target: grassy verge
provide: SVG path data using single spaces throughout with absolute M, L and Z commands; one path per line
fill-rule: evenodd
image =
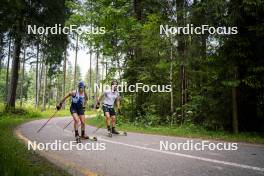
M 264 144 L 264 134 L 250 133 L 241 133 L 236 135 L 222 131 L 209 131 L 201 127 L 196 126 L 192 125 L 186 125 L 170 127 L 160 126 L 155 127 L 145 126 L 136 125 L 129 123 L 122 123 L 118 124 L 118 129 L 127 131 L 143 133 L 152 134 L 156 134 L 181 137 L 207 139 L 220 140 L 238 142 L 243 142 L 260 144 Z M 87 123 L 94 126 L 99 126 L 106 122 L 105 121 L 104 118 L 90 118 L 92 119 L 87 119 Z
M 19 175 L 34 176 L 39 175 L 46 176 L 44 175 L 54 176 L 69 175 L 69 174 L 50 163 L 45 159 L 41 157 L 37 154 L 31 151 L 28 151 L 25 145 L 14 136 L 13 131 L 16 126 L 22 123 L 32 120 L 42 118 L 46 118 L 52 114 L 55 110 L 48 110 L 44 112 L 41 112 L 30 108 L 26 110 L 22 109 L 16 110 L 11 113 L 4 112 L 1 106 L 0 113 L 0 171 L 0 175 L 7 176 L 12 175 L 16 175 L 21 176 Z M 66 116 L 70 115 L 68 110 L 62 110 L 58 112 L 57 116 Z

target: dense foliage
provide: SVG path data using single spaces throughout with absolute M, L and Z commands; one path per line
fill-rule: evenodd
M 50 7 L 56 5 L 60 10 L 55 10 L 58 15 L 54 17 L 54 9 L 47 8 L 47 13 L 41 13 L 42 16 L 53 17 L 43 21 L 41 17 L 28 14 L 27 18 L 48 25 L 61 22 L 67 26 L 71 25 L 86 26 L 97 29 L 105 26 L 105 33 L 100 35 L 94 34 L 83 34 L 79 36 L 80 40 L 97 59 L 96 63 L 107 63 L 106 76 L 99 77 L 98 69 L 95 64 L 91 70 L 86 73 L 85 80 L 88 84 L 98 82 L 107 83 L 114 77 L 129 84 L 142 83 L 149 85 L 154 84 L 161 85 L 172 84 L 172 92 L 162 93 L 153 93 L 140 91 L 136 93 L 122 93 L 122 109 L 127 121 L 151 125 L 169 125 L 187 123 L 201 125 L 212 130 L 243 131 L 264 131 L 264 125 L 264 62 L 262 50 L 264 46 L 264 28 L 263 24 L 264 2 L 260 0 L 195 0 L 191 1 L 187 0 L 87 0 L 83 1 L 47 1 L 43 4 L 27 5 L 37 12 L 39 5 Z M 64 36 L 45 36 L 44 40 L 39 36 L 41 40 L 41 52 L 50 72 L 47 85 L 50 92 L 57 92 L 56 95 L 49 95 L 47 99 L 49 102 L 53 97 L 53 103 L 57 102 L 55 97 L 61 97 L 66 90 L 72 89 L 76 77 L 73 66 L 67 66 L 67 70 L 63 70 L 63 54 L 65 50 L 67 41 Z M 190 23 L 195 26 L 208 25 L 216 27 L 224 26 L 229 27 L 237 27 L 239 34 L 231 35 L 223 35 L 206 33 L 202 35 L 174 35 L 168 36 L 160 34 L 160 25 L 179 26 L 185 26 Z M 26 91 L 22 95 L 26 100 L 35 99 L 34 86 L 34 76 L 37 69 L 33 66 L 24 76 L 23 87 Z M 10 28 L 5 24 L 8 20 L 4 18 L 0 20 L 2 28 L 2 48 L 8 48 L 8 37 Z M 2 6 L 1 13 L 11 14 L 10 9 L 16 9 L 9 3 L 10 7 Z M 5 75 L 6 64 L 1 64 L 1 78 Z M 1 79 L 0 87 L 2 93 L 5 89 L 5 81 Z M 26 35 L 27 40 L 32 41 L 37 40 Z M 66 71 L 66 84 L 63 80 L 63 74 Z M 91 99 L 97 94 L 89 94 Z M 67 36 L 75 39 L 77 36 Z M 0 97 L 4 99 L 4 93 Z M 72 43 L 74 49 L 76 44 Z

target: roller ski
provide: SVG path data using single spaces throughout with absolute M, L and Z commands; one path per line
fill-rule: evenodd
M 107 135 L 108 137 L 112 137 L 112 128 L 109 127 L 111 126 L 107 127 Z
M 127 132 L 123 131 L 119 131 L 119 134 L 117 135 L 127 136 Z
M 112 134 L 117 135 L 127 136 L 127 132 L 122 131 L 118 131 L 114 128 L 116 127 L 111 127 L 113 128 L 108 128 L 108 137 L 112 137 L 114 135 Z
M 111 138 L 112 137 L 112 133 L 111 130 L 107 132 L 109 133 L 107 134 L 109 138 L 110 137 Z
M 90 136 L 90 137 L 85 135 L 80 137 L 82 138 L 80 139 L 86 140 L 97 141 L 97 137 L 93 136 L 94 137 Z
M 77 135 L 76 137 L 75 135 L 76 143 L 81 143 L 81 139 L 79 135 Z
M 112 134 L 117 135 L 127 136 L 127 132 L 123 131 L 116 131 L 115 127 L 113 127 L 112 130 Z
M 85 132 L 86 131 L 82 130 L 81 135 L 81 139 L 86 140 L 88 140 L 97 141 L 97 137 L 93 136 L 94 137 L 90 136 L 90 137 L 86 135 L 85 136 Z

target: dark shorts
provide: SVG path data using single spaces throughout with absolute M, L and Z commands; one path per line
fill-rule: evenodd
M 103 107 L 102 107 L 104 112 L 104 116 L 106 112 L 109 112 L 110 116 L 112 116 L 116 115 L 115 110 L 113 107 L 103 105 Z
M 70 110 L 71 114 L 76 113 L 79 115 L 84 115 L 84 109 L 82 108 L 76 108 L 72 106 L 71 105 Z

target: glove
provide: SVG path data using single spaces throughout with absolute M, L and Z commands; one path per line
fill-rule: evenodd
M 100 102 L 98 102 L 95 108 L 98 109 L 99 109 L 100 105 Z
M 62 105 L 61 101 L 56 107 L 57 110 L 60 110 L 62 106 Z

